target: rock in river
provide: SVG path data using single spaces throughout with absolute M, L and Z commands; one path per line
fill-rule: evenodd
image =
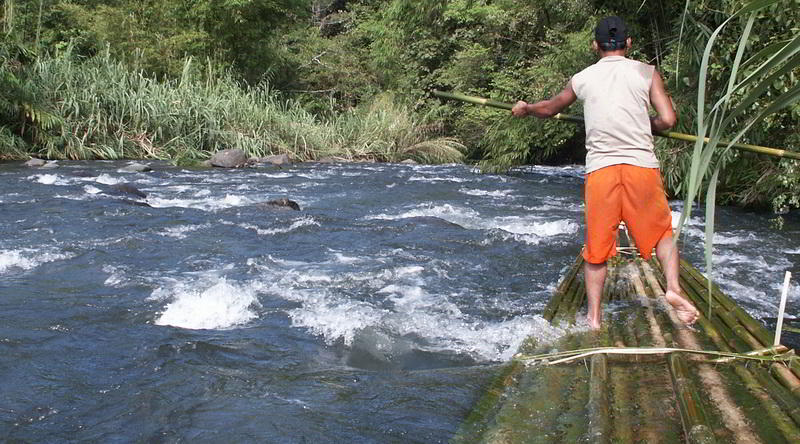
M 136 162 L 132 162 L 118 171 L 123 172 L 148 172 L 153 170 L 149 165 L 143 164 Z
M 287 165 L 291 164 L 291 158 L 286 154 L 280 154 L 278 155 L 273 155 L 261 158 L 259 160 L 260 163 L 265 163 L 275 165 Z
M 36 158 L 32 158 L 23 164 L 26 166 L 31 167 L 40 167 L 45 165 L 46 161 L 42 159 Z
M 237 168 L 242 167 L 248 164 L 248 156 L 240 149 L 226 149 L 215 153 L 210 160 L 212 165 L 212 166 L 224 168 Z

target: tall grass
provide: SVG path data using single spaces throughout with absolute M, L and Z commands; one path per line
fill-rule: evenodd
M 722 23 L 710 36 L 704 51 L 700 69 L 697 105 L 697 132 L 698 140 L 694 148 L 686 192 L 685 204 L 678 227 L 678 233 L 689 216 L 694 202 L 704 184 L 706 185 L 706 230 L 705 248 L 706 270 L 709 277 L 709 317 L 711 312 L 711 283 L 716 187 L 720 170 L 725 163 L 716 161 L 726 154 L 734 143 L 738 142 L 755 123 L 769 115 L 800 101 L 800 85 L 795 84 L 782 94 L 771 94 L 768 89 L 773 82 L 797 71 L 800 64 L 800 33 L 785 42 L 762 49 L 748 59 L 744 57 L 756 19 L 762 10 L 780 2 L 780 0 L 753 0 Z M 722 96 L 708 108 L 707 101 L 706 81 L 709 69 L 709 62 L 717 38 L 725 27 L 740 20 L 745 20 L 743 30 L 739 38 L 737 51 L 730 68 L 727 88 Z M 734 134 L 727 143 L 720 142 L 725 134 Z M 703 144 L 703 137 L 709 137 L 709 143 Z
M 462 160 L 463 145 L 453 139 L 435 136 L 426 130 L 425 118 L 396 103 L 391 96 L 382 96 L 356 109 L 322 118 L 308 112 L 298 103 L 283 99 L 266 85 L 243 86 L 230 75 L 187 59 L 180 79 L 161 81 L 129 69 L 105 53 L 80 62 L 69 53 L 38 60 L 29 75 L 64 124 L 46 132 L 35 151 L 48 158 L 91 159 L 148 158 L 169 160 L 185 164 L 209 158 L 217 149 L 238 148 L 255 157 L 286 153 L 300 162 L 330 156 L 345 160 L 399 161 L 408 158 L 429 162 L 454 162 Z

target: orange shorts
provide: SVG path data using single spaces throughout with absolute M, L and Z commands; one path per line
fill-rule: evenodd
M 625 164 L 618 164 L 596 170 L 588 174 L 585 181 L 586 223 L 587 227 L 586 244 L 583 255 L 587 262 L 597 264 L 603 263 L 616 254 L 617 233 L 620 221 L 624 221 L 642 257 L 649 261 L 653 249 L 662 238 L 672 235 L 671 223 L 672 218 L 663 187 L 659 168 L 646 168 Z

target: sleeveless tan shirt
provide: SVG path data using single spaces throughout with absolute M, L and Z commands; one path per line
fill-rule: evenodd
M 659 168 L 659 163 L 653 151 L 653 138 L 649 119 L 650 93 L 654 67 L 622 56 L 607 56 L 572 77 L 571 84 L 576 96 L 583 102 L 586 136 L 586 173 L 617 164 L 629 164 L 649 168 Z

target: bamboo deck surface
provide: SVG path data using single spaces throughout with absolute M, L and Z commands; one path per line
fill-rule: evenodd
M 504 367 L 462 425 L 452 442 L 525 443 L 591 442 L 608 443 L 661 442 L 722 443 L 800 443 L 800 365 L 736 360 L 728 363 L 710 363 L 711 357 L 681 353 L 663 355 L 629 356 L 599 354 L 585 359 L 557 365 L 538 364 L 530 366 L 516 359 Z M 693 328 L 683 327 L 664 299 L 665 279 L 656 260 L 645 261 L 635 256 L 618 255 L 610 261 L 603 295 L 605 309 L 603 327 L 595 332 L 579 329 L 554 344 L 538 346 L 532 338 L 519 351 L 530 354 L 603 346 L 628 347 L 671 347 L 738 352 L 742 353 L 773 346 L 773 335 L 716 287 L 712 286 L 713 304 L 710 319 L 708 315 L 708 281 L 687 262 L 681 262 L 680 275 L 682 290 L 703 313 Z M 583 261 L 580 254 L 558 286 L 544 312 L 544 317 L 555 324 L 570 325 L 576 323 L 576 315 L 585 319 L 586 296 L 582 270 Z

